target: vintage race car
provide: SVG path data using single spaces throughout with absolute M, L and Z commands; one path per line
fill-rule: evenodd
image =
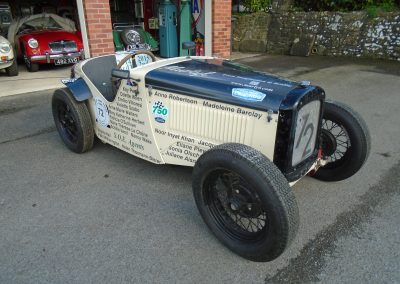
M 39 70 L 39 64 L 52 64 L 57 65 L 74 64 L 83 59 L 84 55 L 83 45 L 80 32 L 76 31 L 73 21 L 54 14 L 43 13 L 26 17 L 21 19 L 17 19 L 11 23 L 8 36 L 9 40 L 16 46 L 18 57 L 23 59 L 29 72 L 35 72 Z
M 12 46 L 9 41 L 2 36 L 0 34 L 0 70 L 4 68 L 8 76 L 17 76 L 18 74 L 18 66 L 16 57 L 13 50 Z
M 194 167 L 192 185 L 195 201 L 202 217 L 210 229 L 221 242 L 234 252 L 245 258 L 255 261 L 270 261 L 281 255 L 294 238 L 299 224 L 298 206 L 290 186 L 307 174 L 324 181 L 336 181 L 349 178 L 361 168 L 369 154 L 370 140 L 367 127 L 363 119 L 349 107 L 341 103 L 325 100 L 325 90 L 305 82 L 298 83 L 271 75 L 255 71 L 248 67 L 226 60 L 209 57 L 182 57 L 158 60 L 148 51 L 139 51 L 135 54 L 108 55 L 85 60 L 75 65 L 70 78 L 64 81 L 66 88 L 55 90 L 52 100 L 52 109 L 56 127 L 65 145 L 74 152 L 82 153 L 91 149 L 95 137 L 128 153 L 156 164 L 170 164 Z M 193 48 L 192 44 L 186 44 L 186 48 Z

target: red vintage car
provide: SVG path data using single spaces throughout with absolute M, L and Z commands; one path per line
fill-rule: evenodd
M 18 57 L 23 58 L 28 70 L 31 72 L 39 71 L 39 64 L 53 64 L 58 65 L 73 64 L 84 58 L 84 53 L 82 40 L 80 32 L 76 30 L 73 22 L 68 19 L 60 17 L 54 14 L 45 14 L 29 16 L 18 20 L 11 25 L 9 31 L 9 39 L 13 38 L 16 46 Z

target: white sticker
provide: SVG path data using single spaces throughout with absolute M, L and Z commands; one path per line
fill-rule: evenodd
M 128 70 L 128 71 L 134 68 L 135 67 L 132 61 L 132 58 L 129 58 L 121 67 L 120 69 L 123 70 Z M 117 52 L 115 55 L 116 59 L 116 63 L 119 64 L 120 61 L 126 57 L 126 56 L 131 55 L 131 53 L 125 52 Z
M 109 122 L 109 115 L 108 108 L 106 104 L 101 98 L 96 98 L 95 101 L 95 108 L 96 122 L 98 122 L 101 126 L 106 127 L 108 126 Z
M 254 102 L 259 102 L 265 99 L 266 94 L 260 92 L 252 89 L 244 88 L 233 88 L 232 91 L 232 96 L 245 101 Z
M 61 81 L 63 84 L 67 84 L 75 82 L 75 81 L 79 79 L 77 78 L 68 78 L 66 79 L 61 79 Z
M 142 66 L 152 62 L 152 58 L 147 54 L 139 54 L 135 55 L 135 58 L 136 66 Z

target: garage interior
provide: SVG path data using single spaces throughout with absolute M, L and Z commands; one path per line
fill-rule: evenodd
M 155 53 L 165 58 L 183 55 L 181 45 L 185 41 L 196 41 L 196 46 L 195 55 L 204 55 L 205 32 L 205 28 L 203 0 L 109 0 L 112 26 L 113 40 L 115 51 L 150 48 Z M 17 0 L 8 2 L 11 9 L 11 19 L 16 19 L 32 15 L 44 13 L 56 14 L 62 17 L 71 19 L 75 24 L 78 31 L 80 32 L 82 20 L 85 16 L 78 13 L 77 0 Z M 7 35 L 7 25 L 3 29 L 3 34 Z

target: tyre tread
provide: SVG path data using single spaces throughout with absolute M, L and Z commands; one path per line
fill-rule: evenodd
M 330 103 L 334 106 L 345 111 L 346 111 L 351 114 L 353 118 L 357 121 L 358 125 L 362 130 L 362 131 L 365 135 L 365 137 L 361 137 L 363 141 L 366 146 L 366 157 L 362 164 L 364 164 L 367 160 L 369 156 L 371 148 L 371 137 L 368 126 L 367 125 L 365 121 L 361 116 L 360 114 L 355 111 L 350 107 L 344 103 L 332 100 L 327 100 L 326 102 Z
M 61 88 L 63 89 L 58 89 L 54 92 L 53 99 L 58 99 L 58 96 L 64 96 L 72 106 L 75 111 L 76 111 L 77 115 L 76 119 L 78 120 L 77 124 L 78 123 L 82 129 L 83 139 L 82 147 L 79 149 L 71 149 L 78 153 L 83 153 L 88 151 L 93 148 L 94 138 L 94 131 L 90 114 L 85 103 L 83 102 L 77 102 L 71 93 L 67 88 Z
M 361 163 L 358 164 L 353 161 L 353 165 L 347 165 L 347 168 L 342 168 L 324 169 L 323 167 L 318 170 L 314 176 L 315 178 L 326 181 L 336 181 L 343 180 L 352 176 L 364 165 L 368 158 L 370 153 L 371 145 L 371 137 L 366 123 L 362 117 L 355 111 L 350 107 L 343 103 L 332 100 L 325 100 L 325 108 L 328 106 L 331 112 L 342 113 L 346 114 L 348 121 L 356 131 L 354 134 L 359 141 L 360 141 L 360 145 L 359 145 L 362 158 Z
M 278 215 L 281 219 L 281 223 L 287 226 L 283 229 L 287 234 L 280 236 L 279 248 L 274 250 L 275 255 L 251 255 L 246 258 L 256 261 L 269 261 L 278 257 L 293 240 L 296 235 L 299 225 L 299 215 L 297 203 L 294 195 L 286 179 L 276 166 L 266 157 L 259 151 L 249 146 L 236 143 L 225 143 L 217 146 L 209 150 L 207 156 L 213 156 L 221 151 L 230 156 L 232 160 L 240 160 L 246 163 L 249 168 L 259 174 L 265 183 L 269 185 L 273 190 L 272 192 L 283 207 L 283 214 Z M 201 164 L 205 156 L 203 155 L 198 160 L 196 164 Z

